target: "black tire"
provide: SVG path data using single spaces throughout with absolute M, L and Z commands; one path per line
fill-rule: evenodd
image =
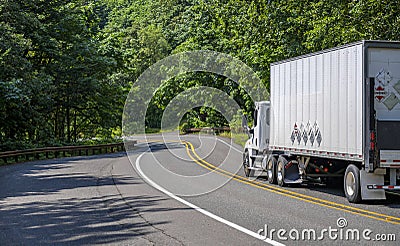
M 277 184 L 277 173 L 276 168 L 277 170 L 277 161 L 275 157 L 273 156 L 272 156 L 268 159 L 267 166 L 267 170 L 268 182 L 271 184 Z
M 277 184 L 282 187 L 286 186 L 286 184 L 284 180 L 285 178 L 285 166 L 288 162 L 286 158 L 283 156 L 279 156 L 277 164 L 276 175 L 277 180 Z
M 350 164 L 347 168 L 345 172 L 344 181 L 344 190 L 347 200 L 352 203 L 357 203 L 361 201 L 361 194 L 360 175 L 360 171 L 358 167 L 352 164 Z
M 249 169 L 250 163 L 250 159 L 248 151 L 246 150 L 244 154 L 243 155 L 243 165 L 244 173 L 246 177 L 249 177 L 251 173 L 251 170 Z

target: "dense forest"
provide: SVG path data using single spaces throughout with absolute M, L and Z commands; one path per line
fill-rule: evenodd
M 32 146 L 46 146 L 78 142 L 83 139 L 112 138 L 121 134 L 121 120 L 125 99 L 133 83 L 144 70 L 164 57 L 184 51 L 195 50 L 211 50 L 226 53 L 243 61 L 255 71 L 267 88 L 269 84 L 269 66 L 271 62 L 363 39 L 400 40 L 400 0 L 304 0 L 219 0 L 57 0 L 0 0 L 0 151 L 15 149 Z M 212 87 L 228 92 L 243 108 L 245 112 L 250 112 L 252 105 L 237 86 L 224 77 L 200 73 L 195 73 L 168 81 L 154 96 L 147 114 L 147 125 L 150 129 L 159 127 L 161 114 L 172 98 L 179 93 L 193 86 L 200 85 Z M 225 121 L 212 109 L 201 107 L 187 113 L 186 126 L 225 125 Z

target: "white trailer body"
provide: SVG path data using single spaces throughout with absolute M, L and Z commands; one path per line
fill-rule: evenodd
M 350 202 L 356 202 L 361 199 L 385 199 L 384 189 L 399 189 L 396 183 L 399 178 L 400 158 L 400 42 L 376 41 L 362 41 L 278 62 L 271 64 L 270 101 L 256 104 L 256 112 L 263 104 L 271 118 L 265 127 L 260 119 L 253 131 L 253 135 L 245 148 L 255 160 L 264 155 L 264 160 L 260 168 L 268 172 L 272 183 L 277 178 L 279 183 L 291 182 L 296 183 L 302 182 L 307 176 L 323 177 L 332 175 L 331 168 L 345 176 L 345 192 Z M 293 163 L 298 167 L 298 181 L 283 177 L 285 169 L 292 178 L 297 176 L 293 175 Z M 259 133 L 262 127 L 269 129 L 269 135 L 265 141 Z M 254 141 L 258 137 L 260 143 L 270 143 L 265 146 Z M 389 177 L 390 182 L 386 185 L 384 177 Z M 311 173 L 309 165 L 313 165 L 312 169 L 317 172 Z M 292 170 L 286 170 L 289 165 Z
M 363 70 L 363 45 L 359 44 L 354 46 L 274 64 L 271 67 L 271 125 L 270 148 L 278 150 L 287 150 L 295 153 L 348 159 L 363 160 L 363 125 L 364 114 L 363 109 L 364 89 Z

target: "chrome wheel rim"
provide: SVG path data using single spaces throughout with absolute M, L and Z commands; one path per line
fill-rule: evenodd
M 269 161 L 268 164 L 268 170 L 267 168 L 268 178 L 271 179 L 272 179 L 272 161 Z
M 249 171 L 249 161 L 248 154 L 246 154 L 244 162 L 244 169 L 246 176 L 248 175 Z
M 349 172 L 346 176 L 346 190 L 348 195 L 351 196 L 354 194 L 356 189 L 355 178 L 354 174 L 351 172 Z
M 282 166 L 280 165 L 278 165 L 278 169 L 277 176 L 278 181 L 282 182 L 281 181 L 283 180 L 282 173 Z

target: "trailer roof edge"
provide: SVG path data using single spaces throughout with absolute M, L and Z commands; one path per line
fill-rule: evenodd
M 271 66 L 280 64 L 288 62 L 318 55 L 338 50 L 358 45 L 363 44 L 365 48 L 400 48 L 400 41 L 396 41 L 374 40 L 362 40 L 360 41 L 354 42 L 343 45 L 337 47 L 326 49 L 319 51 L 302 55 L 295 57 L 271 63 Z

